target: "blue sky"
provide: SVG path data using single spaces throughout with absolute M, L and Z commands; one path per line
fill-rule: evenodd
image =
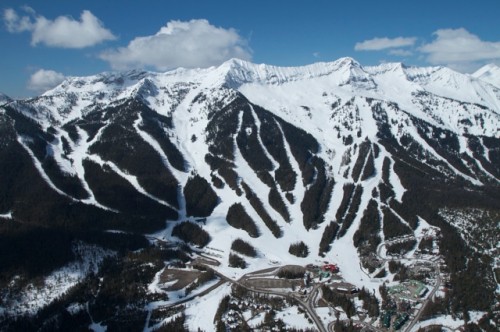
M 408 65 L 446 65 L 463 72 L 470 72 L 487 63 L 500 63 L 500 0 L 469 1 L 457 0 L 426 1 L 292 1 L 142 1 L 84 0 L 18 1 L 0 0 L 1 19 L 0 38 L 2 43 L 0 67 L 0 91 L 14 97 L 23 97 L 37 94 L 61 81 L 66 76 L 90 75 L 104 71 L 138 68 L 162 71 L 178 67 L 203 67 L 219 64 L 231 57 L 240 57 L 254 62 L 286 66 L 302 65 L 320 61 L 331 61 L 344 56 L 353 57 L 363 65 L 375 65 L 385 61 L 402 62 Z

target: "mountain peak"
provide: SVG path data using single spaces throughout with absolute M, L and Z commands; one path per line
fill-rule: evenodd
M 486 65 L 482 67 L 472 74 L 470 75 L 473 77 L 479 79 L 496 86 L 500 88 L 500 67 L 492 63 Z
M 0 106 L 8 103 L 12 101 L 12 99 L 8 96 L 0 92 Z
M 408 68 L 404 63 L 400 62 L 388 62 L 386 63 L 382 63 L 379 65 L 375 67 L 371 67 L 374 68 L 378 68 L 387 71 L 392 71 L 403 70 Z
M 335 64 L 340 67 L 346 66 L 351 67 L 362 67 L 361 64 L 351 57 L 342 57 L 332 62 Z
M 90 76 L 72 76 L 68 77 L 59 85 L 52 89 L 47 91 L 42 95 L 53 95 L 57 94 L 77 91 L 80 92 L 84 90 L 97 91 L 106 88 L 107 90 L 112 89 L 120 89 L 135 83 L 148 75 L 148 72 L 135 69 L 130 71 L 118 72 L 105 72 Z
M 489 64 L 487 64 L 477 70 L 477 71 L 472 74 L 474 76 L 478 75 L 479 76 L 485 73 L 489 72 L 496 71 L 500 70 L 500 67 L 495 64 L 491 63 Z
M 282 67 L 265 64 L 257 64 L 244 60 L 233 58 L 218 66 L 201 69 L 186 69 L 180 68 L 162 73 L 134 70 L 123 72 L 108 72 L 86 77 L 69 77 L 57 87 L 42 94 L 52 103 L 46 107 L 57 119 L 61 113 L 61 121 L 66 122 L 97 106 L 101 107 L 117 101 L 139 96 L 151 102 L 151 107 L 158 107 L 158 112 L 170 112 L 170 108 L 160 109 L 164 105 L 177 105 L 190 89 L 199 87 L 211 90 L 223 87 L 241 91 L 276 86 L 292 85 L 290 89 L 295 88 L 301 91 L 315 85 L 319 89 L 357 95 L 363 95 L 383 99 L 389 99 L 402 104 L 411 105 L 412 94 L 416 91 L 425 91 L 435 95 L 465 102 L 480 104 L 493 109 L 500 107 L 500 102 L 490 96 L 492 92 L 485 92 L 500 86 L 500 69 L 494 65 L 488 65 L 472 75 L 462 74 L 446 67 L 408 67 L 401 63 L 386 63 L 375 66 L 364 67 L 352 57 L 344 57 L 330 62 L 320 62 L 302 66 L 290 67 Z M 47 102 L 35 98 L 32 102 L 39 103 Z
M 243 84 L 250 83 L 278 85 L 289 82 L 310 79 L 327 76 L 333 76 L 338 85 L 344 85 L 352 83 L 367 82 L 371 81 L 369 75 L 363 68 L 359 62 L 349 57 L 344 57 L 331 62 L 320 62 L 304 66 L 288 67 L 284 67 L 262 64 L 256 64 L 246 61 L 238 59 L 230 59 L 217 68 L 223 75 L 225 84 L 233 88 L 237 88 Z

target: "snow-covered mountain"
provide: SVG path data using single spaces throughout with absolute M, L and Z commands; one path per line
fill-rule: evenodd
M 495 68 L 491 67 L 468 76 L 444 67 L 415 68 L 396 63 L 365 67 L 349 57 L 330 62 L 298 67 L 278 67 L 232 59 L 219 66 L 203 69 L 179 69 L 163 73 L 136 71 L 69 78 L 55 88 L 35 98 L 11 102 L 0 110 L 0 202 L 0 218 L 24 225 L 65 230 L 82 241 L 90 241 L 86 234 L 147 234 L 149 238 L 170 243 L 186 240 L 191 246 L 207 244 L 176 232 L 186 220 L 207 232 L 209 243 L 204 255 L 216 253 L 219 272 L 233 279 L 274 264 L 305 264 L 323 260 L 336 261 L 345 279 L 357 286 L 375 290 L 398 273 L 388 265 L 391 256 L 403 255 L 410 266 L 424 250 L 421 244 L 434 238 L 450 271 L 463 271 L 457 259 L 473 259 L 465 241 L 444 216 L 466 207 L 499 212 L 500 180 L 500 84 L 494 84 Z M 239 237 L 257 248 L 257 257 L 245 258 L 247 269 L 231 268 L 232 243 Z M 299 243 L 307 246 L 306 258 L 291 254 L 291 245 Z M 483 264 L 490 274 L 499 266 L 498 258 Z M 450 245 L 456 245 L 462 258 L 457 258 Z M 482 286 L 491 287 L 489 278 Z
M 497 87 L 500 87 L 500 67 L 494 64 L 489 64 L 482 67 L 475 72 L 471 75 L 473 77 L 489 83 Z
M 0 92 L 0 105 L 3 105 L 8 103 L 12 101 L 12 99 L 6 95 Z

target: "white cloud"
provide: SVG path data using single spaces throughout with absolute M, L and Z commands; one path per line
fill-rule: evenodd
M 375 38 L 361 42 L 355 43 L 355 50 L 360 51 L 375 51 L 392 48 L 396 48 L 412 46 L 414 45 L 417 39 L 416 37 L 402 37 L 390 38 L 384 37 L 382 38 Z
M 4 10 L 3 20 L 4 20 L 7 30 L 12 33 L 15 33 L 32 30 L 33 24 L 30 17 L 24 16 L 20 18 L 14 10 L 9 8 Z
M 405 49 L 405 47 L 410 47 L 415 45 L 417 38 L 413 37 L 398 37 L 393 39 L 385 38 L 375 38 L 358 43 L 354 46 L 356 50 L 372 51 L 379 50 L 386 50 L 389 55 L 408 57 L 415 55 L 414 52 L 418 54 L 419 59 L 434 65 L 444 65 L 460 72 L 471 72 L 488 63 L 500 63 L 500 41 L 485 41 L 463 28 L 456 29 L 439 29 L 433 33 L 434 39 L 430 42 L 416 48 Z
M 3 19 L 8 31 L 12 33 L 18 33 L 26 31 L 31 32 L 32 36 L 31 43 L 34 46 L 40 43 L 51 47 L 74 48 L 82 48 L 95 45 L 107 40 L 111 40 L 116 39 L 112 32 L 104 27 L 102 22 L 88 10 L 84 10 L 80 16 L 80 20 L 76 20 L 71 17 L 64 16 L 60 16 L 52 20 L 36 14 L 34 10 L 28 7 L 24 7 L 23 9 L 27 15 L 20 17 L 15 10 L 10 8 L 4 10 Z
M 403 49 L 392 49 L 387 52 L 391 55 L 398 56 L 402 56 L 402 57 L 414 55 L 413 54 L 411 51 Z
M 61 73 L 51 70 L 40 69 L 33 74 L 31 76 L 28 83 L 28 89 L 38 92 L 44 92 L 56 86 L 65 80 L 65 76 Z
M 469 67 L 470 64 L 483 61 L 492 61 L 500 59 L 500 42 L 493 42 L 483 41 L 477 36 L 469 32 L 463 28 L 457 29 L 441 29 L 434 32 L 435 40 L 420 47 L 419 51 L 428 55 L 426 60 L 432 64 L 443 64 L 458 67 Z
M 138 67 L 152 67 L 158 70 L 166 70 L 178 67 L 205 67 L 219 64 L 231 58 L 239 58 L 247 60 L 251 58 L 251 52 L 247 45 L 247 41 L 240 36 L 234 29 L 226 29 L 214 26 L 204 19 L 187 21 L 170 21 L 154 35 L 134 38 L 126 47 L 105 51 L 99 57 L 109 62 L 113 69 L 124 69 Z

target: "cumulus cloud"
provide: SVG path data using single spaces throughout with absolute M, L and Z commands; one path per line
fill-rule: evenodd
M 484 41 L 475 35 L 463 28 L 457 29 L 441 29 L 434 32 L 435 40 L 420 47 L 419 51 L 427 54 L 427 61 L 433 64 L 440 64 L 451 65 L 457 67 L 467 67 L 470 63 L 485 61 L 494 61 L 500 59 L 500 42 L 494 42 Z
M 9 8 L 4 10 L 3 20 L 4 20 L 7 30 L 12 33 L 16 33 L 30 30 L 33 28 L 33 24 L 31 18 L 27 16 L 20 17 L 14 10 Z
M 117 39 L 110 30 L 106 29 L 101 21 L 88 10 L 84 10 L 80 16 L 80 20 L 76 20 L 71 17 L 64 16 L 60 16 L 52 20 L 36 14 L 34 10 L 28 7 L 24 7 L 23 10 L 26 15 L 20 17 L 17 12 L 10 8 L 4 10 L 3 19 L 5 23 L 7 30 L 12 33 L 30 32 L 32 34 L 31 43 L 34 46 L 40 43 L 51 47 L 74 48 L 82 48 L 95 45 L 107 40 Z
M 355 50 L 360 51 L 376 51 L 393 48 L 398 48 L 412 46 L 414 45 L 417 39 L 416 37 L 402 37 L 390 38 L 384 37 L 382 38 L 375 38 L 361 42 L 355 43 Z
M 65 78 L 64 74 L 51 70 L 40 69 L 33 74 L 32 74 L 29 80 L 28 85 L 28 89 L 32 90 L 36 92 L 44 92 L 56 86 L 62 82 Z
M 246 40 L 239 35 L 234 29 L 227 29 L 213 26 L 205 19 L 186 21 L 170 21 L 154 35 L 139 37 L 135 38 L 125 47 L 105 51 L 99 57 L 110 63 L 111 67 L 118 70 L 139 67 L 150 67 L 160 70 L 166 70 L 178 67 L 206 67 L 219 64 L 231 58 L 239 58 L 247 60 L 251 58 L 251 53 Z

